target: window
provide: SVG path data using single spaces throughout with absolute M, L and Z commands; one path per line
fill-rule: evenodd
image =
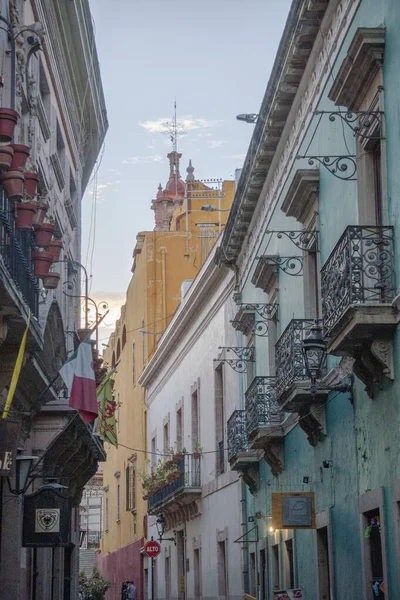
M 124 324 L 123 328 L 122 337 L 122 348 L 123 350 L 126 344 L 126 327 Z
M 118 339 L 117 346 L 116 358 L 117 360 L 118 361 L 120 357 L 121 349 L 120 339 Z
M 215 405 L 215 421 L 216 443 L 216 471 L 217 475 L 222 474 L 225 470 L 225 458 L 224 454 L 225 438 L 224 429 L 225 425 L 224 408 L 224 388 L 223 365 L 219 365 L 216 370 L 215 368 L 214 375 Z
M 289 539 L 284 542 L 285 554 L 285 579 L 287 588 L 292 589 L 295 587 L 294 567 L 293 544 L 293 539 Z
M 117 433 L 120 433 L 120 410 L 121 406 L 120 399 L 120 392 L 117 392 L 117 400 L 116 404 L 117 412 Z
M 251 552 L 250 555 L 250 595 L 254 597 L 258 596 L 257 595 L 257 569 L 256 556 L 255 552 Z
M 115 352 L 113 352 L 112 355 L 112 367 L 115 367 L 116 360 L 115 357 Z
M 194 594 L 195 600 L 200 600 L 202 594 L 201 575 L 201 549 L 199 548 L 194 550 Z
M 192 394 L 191 399 L 192 397 L 192 447 L 194 448 L 195 444 L 199 444 L 199 413 L 198 392 L 197 388 Z
M 131 465 L 126 468 L 126 511 L 136 511 L 136 471 L 135 466 Z
M 265 548 L 260 551 L 260 571 L 261 585 L 260 594 L 261 600 L 267 600 L 268 596 L 268 584 L 267 561 L 267 552 Z
M 176 415 L 176 439 L 177 451 L 181 451 L 183 447 L 183 414 L 182 416 L 183 407 L 182 407 L 177 410 Z
M 154 436 L 151 441 L 151 453 L 152 451 L 151 458 L 151 464 L 153 468 L 155 466 L 157 462 L 156 449 L 156 437 Z
M 321 527 L 316 530 L 317 548 L 317 558 L 318 580 L 318 597 L 322 600 L 330 600 L 332 592 L 330 566 L 330 557 L 328 533 L 328 528 L 327 526 Z
M 169 557 L 165 557 L 165 594 L 166 600 L 170 600 L 171 596 L 171 570 L 170 557 L 168 556 Z
M 118 478 L 117 485 L 117 516 L 116 518 L 118 524 L 120 521 L 120 482 Z
M 105 532 L 108 532 L 109 528 L 109 492 L 108 488 L 104 491 L 105 495 L 105 504 L 104 502 L 105 508 L 105 517 L 104 519 L 105 523 Z
M 255 362 L 249 362 L 251 361 L 247 362 L 247 387 L 249 387 L 253 380 L 255 376 Z M 255 341 L 255 337 L 254 333 L 249 334 L 251 335 L 246 336 L 246 347 L 248 348 L 252 348 L 254 353 Z
M 386 548 L 385 547 L 385 526 L 383 508 L 384 504 L 382 488 L 377 488 L 360 496 L 359 502 L 361 517 L 361 530 L 364 568 L 365 596 L 368 600 L 376 599 L 385 600 L 385 595 L 381 586 L 382 582 L 387 582 Z
M 164 424 L 163 433 L 163 447 L 165 454 L 166 452 L 167 455 L 170 444 L 169 427 L 169 421 L 168 421 Z
M 279 544 L 274 544 L 276 545 L 271 546 L 271 565 L 272 587 L 274 591 L 280 589 L 280 571 L 279 548 Z
M 226 548 L 225 541 L 220 541 L 222 542 L 217 542 L 218 546 L 218 558 L 217 556 L 218 564 L 218 592 L 219 596 L 228 596 L 227 581 L 227 571 L 226 552 Z
M 137 518 L 135 513 L 133 516 L 133 539 L 136 540 L 137 538 Z
M 132 378 L 133 386 L 137 385 L 136 384 L 136 356 L 135 341 L 132 345 Z

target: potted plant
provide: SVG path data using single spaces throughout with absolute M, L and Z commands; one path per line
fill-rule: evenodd
M 0 172 L 2 172 L 7 171 L 10 167 L 13 156 L 13 150 L 11 146 L 0 146 Z
M 53 272 L 49 272 L 48 274 L 42 277 L 43 287 L 46 289 L 56 289 L 58 286 L 60 279 L 60 273 Z
M 24 171 L 25 166 L 28 158 L 30 154 L 30 148 L 22 144 L 10 144 L 14 152 L 10 167 L 10 170 Z
M 33 222 L 33 228 L 36 229 L 40 227 L 43 223 L 46 215 L 49 208 L 48 202 L 43 199 L 40 199 L 35 202 L 36 208 L 36 213 Z
M 29 198 L 34 198 L 36 194 L 37 187 L 39 179 L 39 174 L 33 170 L 31 171 L 26 171 L 24 172 L 25 180 L 25 195 Z
M 51 253 L 44 251 L 36 251 L 32 253 L 32 260 L 34 264 L 34 275 L 37 277 L 42 277 L 47 275 L 52 264 L 52 257 Z
M 203 450 L 202 446 L 198 443 L 197 442 L 194 444 L 193 453 L 192 455 L 194 459 L 199 459 L 201 456 L 203 452 Z
M 53 257 L 53 262 L 58 262 L 59 260 L 62 248 L 63 247 L 62 240 L 56 239 L 53 238 L 50 243 L 47 249 L 48 251 L 52 253 Z
M 36 245 L 42 248 L 46 248 L 50 245 L 55 228 L 54 224 L 50 222 L 46 222 L 39 226 L 35 231 L 35 241 Z
M 14 216 L 15 224 L 15 228 L 19 230 L 29 231 L 32 230 L 33 220 L 36 213 L 36 208 L 35 203 L 29 202 L 16 202 L 13 207 Z
M 24 175 L 19 171 L 11 170 L 2 174 L 0 180 L 5 193 L 9 200 L 14 200 L 18 201 L 21 200 L 24 194 Z
M 93 567 L 92 577 L 88 578 L 81 575 L 79 579 L 79 583 L 80 591 L 84 594 L 84 598 L 92 598 L 95 600 L 104 600 L 106 592 L 111 587 L 111 583 L 104 578 L 97 568 L 98 567 Z
M 18 114 L 15 110 L 7 108 L 0 108 L 0 142 L 10 142 L 12 139 L 14 134 L 14 130 L 18 120 Z

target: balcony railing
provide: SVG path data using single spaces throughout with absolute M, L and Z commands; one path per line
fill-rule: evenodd
M 228 462 L 238 456 L 238 454 L 246 452 L 248 450 L 246 426 L 246 410 L 235 410 L 228 420 L 227 425 L 228 456 Z
M 87 544 L 87 548 L 90 549 L 96 549 L 100 547 L 101 533 L 100 531 L 89 531 L 86 536 Z
M 314 320 L 298 319 L 292 319 L 282 334 L 275 345 L 276 353 L 275 357 L 276 363 L 276 399 L 280 403 L 284 392 L 289 389 L 292 384 L 297 381 L 310 381 L 306 371 L 302 349 L 302 344 L 304 339 L 308 334 L 310 329 L 314 323 Z M 322 374 L 325 375 L 325 367 Z
M 344 232 L 321 270 L 322 305 L 324 330 L 328 335 L 350 305 L 357 304 L 384 304 L 391 303 L 395 295 L 396 286 L 395 281 L 393 227 L 386 226 L 372 227 L 360 226 L 348 226 Z
M 38 316 L 38 305 L 39 289 L 36 278 L 33 274 L 31 267 L 31 252 L 34 248 L 31 233 L 29 232 L 15 230 L 11 204 L 0 190 L 0 253 L 3 263 L 16 287 L 29 307 L 34 316 Z
M 266 427 L 280 424 L 280 409 L 276 399 L 276 377 L 256 376 L 245 393 L 246 401 L 247 436 L 249 440 L 255 436 L 261 427 Z
M 154 514 L 159 506 L 163 505 L 177 496 L 196 489 L 201 490 L 200 463 L 201 458 L 193 458 L 192 455 L 186 454 L 182 460 L 178 464 L 178 469 L 180 473 L 179 477 L 171 482 L 167 483 L 152 496 L 148 499 L 148 509 L 150 514 Z

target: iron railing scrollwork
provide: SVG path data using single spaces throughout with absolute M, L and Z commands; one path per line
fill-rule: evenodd
M 228 420 L 227 425 L 228 458 L 228 462 L 236 457 L 239 453 L 245 453 L 248 449 L 246 423 L 246 410 L 235 410 Z
M 235 371 L 239 373 L 243 373 L 247 372 L 247 364 L 251 362 L 255 362 L 255 350 L 254 346 L 250 346 L 246 347 L 218 347 L 221 352 L 218 358 L 213 360 L 216 362 L 224 362 L 231 366 Z
M 265 337 L 268 335 L 268 322 L 273 319 L 274 319 L 277 313 L 278 305 L 277 303 L 270 304 L 252 303 L 239 303 L 239 311 L 233 320 L 229 321 L 235 329 L 247 335 L 253 333 L 258 336 Z
M 309 376 L 306 371 L 302 347 L 303 340 L 308 334 L 314 323 L 313 319 L 292 319 L 278 340 L 275 347 L 276 375 L 276 397 L 278 402 L 286 389 L 296 381 L 309 381 Z M 323 368 L 323 374 L 325 374 L 325 365 Z
M 191 454 L 187 454 L 178 462 L 179 477 L 171 482 L 167 483 L 148 499 L 148 510 L 155 509 L 166 501 L 174 496 L 178 493 L 182 492 L 186 489 L 197 488 L 201 488 L 200 464 L 201 458 L 194 458 Z
M 1 190 L 0 193 L 0 253 L 3 263 L 16 287 L 29 307 L 34 316 L 38 317 L 39 297 L 39 288 L 37 280 L 33 273 L 31 266 L 31 253 L 34 248 L 31 232 L 15 230 L 14 221 L 12 214 L 11 204 Z
M 272 426 L 280 424 L 280 409 L 276 399 L 276 381 L 275 377 L 263 376 L 256 376 L 245 393 L 246 403 L 246 426 L 248 439 L 251 439 L 256 434 L 260 427 Z
M 321 270 L 322 307 L 324 332 L 328 335 L 350 305 L 375 304 L 382 304 L 391 303 L 396 293 L 393 228 L 389 226 L 348 226 L 337 243 Z

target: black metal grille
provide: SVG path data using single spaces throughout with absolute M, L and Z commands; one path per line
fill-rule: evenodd
M 179 492 L 183 492 L 187 488 L 201 488 L 200 465 L 200 458 L 194 458 L 192 455 L 186 454 L 182 460 L 178 464 L 178 469 L 180 473 L 180 477 L 165 485 L 149 498 L 148 503 L 148 511 L 154 511 L 167 500 Z
M 0 252 L 2 260 L 15 285 L 28 305 L 33 315 L 38 317 L 38 301 L 39 289 L 36 277 L 33 274 L 31 267 L 31 252 L 34 247 L 31 233 L 29 232 L 15 230 L 11 204 L 5 196 L 0 190 Z
M 248 448 L 246 428 L 246 410 L 235 410 L 228 420 L 227 425 L 228 456 L 229 462 L 241 452 L 246 452 Z
M 280 411 L 278 403 L 276 401 L 276 381 L 275 377 L 257 376 L 253 380 L 245 394 L 246 400 L 246 410 L 247 432 L 248 440 L 255 436 L 260 427 L 279 424 L 280 420 Z
M 86 536 L 87 540 L 87 544 L 86 545 L 87 549 L 96 549 L 100 547 L 101 533 L 100 531 L 89 531 Z
M 224 442 L 223 440 L 218 442 L 217 464 L 217 468 L 218 474 L 220 474 L 224 473 L 225 469 L 225 457 Z
M 136 470 L 134 465 L 131 465 L 126 468 L 126 511 L 132 511 L 136 509 Z
M 322 305 L 324 330 L 327 335 L 350 305 L 372 303 L 378 304 L 391 303 L 395 295 L 396 286 L 395 282 L 393 228 L 388 226 L 382 227 L 348 226 L 344 232 L 321 270 Z
M 275 357 L 276 363 L 276 398 L 278 402 L 285 391 L 294 381 L 309 380 L 309 377 L 306 372 L 302 348 L 303 339 L 308 335 L 310 329 L 314 323 L 314 320 L 296 319 L 292 319 L 278 340 L 275 347 L 276 353 Z M 325 373 L 326 369 L 324 365 L 322 371 L 322 377 Z

